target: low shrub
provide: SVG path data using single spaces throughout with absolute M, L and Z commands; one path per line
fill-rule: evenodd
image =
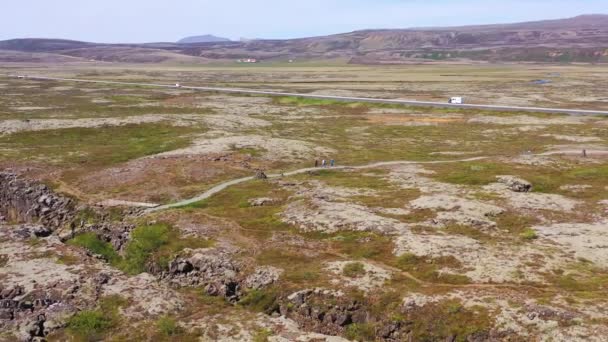
M 520 235 L 521 238 L 525 240 L 533 240 L 538 238 L 538 236 L 535 230 L 529 228 L 529 229 L 524 230 Z
M 110 243 L 101 240 L 96 234 L 91 232 L 87 232 L 76 236 L 73 239 L 69 240 L 68 244 L 88 249 L 92 253 L 102 256 L 104 259 L 113 264 L 117 263 L 120 259 L 120 257 L 114 249 Z
M 178 335 L 183 331 L 175 319 L 167 316 L 162 316 L 156 323 L 159 333 L 167 337 Z
M 353 262 L 346 264 L 343 269 L 342 272 L 345 276 L 353 278 L 360 277 L 364 275 L 365 275 L 365 268 L 363 264 L 359 262 Z
M 239 302 L 240 305 L 248 307 L 256 311 L 270 313 L 277 308 L 277 294 L 275 290 L 271 289 L 265 290 L 253 290 L 246 294 Z

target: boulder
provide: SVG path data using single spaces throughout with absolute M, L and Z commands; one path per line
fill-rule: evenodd
M 257 179 L 266 180 L 268 178 L 266 174 L 261 170 L 257 170 L 255 175 L 254 178 Z
M 253 199 L 250 199 L 248 202 L 250 206 L 257 207 L 271 205 L 275 204 L 277 202 L 275 199 L 271 198 L 257 198 Z
M 523 179 L 512 176 L 497 176 L 498 182 L 507 186 L 511 191 L 518 192 L 527 192 L 531 191 L 532 187 L 531 183 Z

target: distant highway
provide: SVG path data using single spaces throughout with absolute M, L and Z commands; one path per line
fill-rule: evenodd
M 462 109 L 474 109 L 494 111 L 506 111 L 561 114 L 578 115 L 597 115 L 608 116 L 608 111 L 576 109 L 554 108 L 532 107 L 524 107 L 497 105 L 465 104 L 455 104 L 440 102 L 422 101 L 398 99 L 388 99 L 325 95 L 308 94 L 270 91 L 249 89 L 192 86 L 160 84 L 154 83 L 143 83 L 111 81 L 80 79 L 49 77 L 24 75 L 9 75 L 12 77 L 24 79 L 39 80 L 62 81 L 135 86 L 196 90 L 203 91 L 253 95 L 282 96 L 350 102 L 357 102 L 391 104 L 413 106 L 443 108 Z

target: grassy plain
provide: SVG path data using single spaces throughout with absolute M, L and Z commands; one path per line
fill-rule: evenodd
M 314 166 L 314 160 L 335 159 L 338 166 L 393 161 L 421 162 L 364 169 L 322 170 L 274 180 L 257 180 L 230 187 L 203 201 L 140 219 L 127 247 L 119 253 L 93 233 L 78 235 L 68 243 L 101 256 L 110 265 L 130 275 L 141 274 L 152 264 L 164 270 L 173 256 L 187 248 L 233 248 L 246 270 L 265 265 L 282 269 L 279 283 L 267 289 L 250 291 L 235 308 L 196 293 L 181 293 L 191 300 L 181 314 L 148 318 L 158 340 L 192 337 L 181 322 L 195 323 L 197 313 L 238 330 L 228 312 L 238 320 L 250 314 L 273 311 L 280 299 L 300 289 L 319 287 L 338 289 L 368 305 L 370 312 L 383 317 L 377 321 L 349 325 L 341 334 L 354 339 L 371 340 L 381 319 L 410 325 L 411 337 L 426 341 L 479 335 L 499 328 L 495 317 L 509 318 L 516 331 L 537 332 L 522 323 L 530 300 L 537 304 L 560 300 L 552 309 L 577 313 L 582 329 L 590 329 L 590 317 L 603 316 L 599 307 L 585 305 L 606 305 L 607 264 L 595 256 L 585 241 L 570 243 L 572 237 L 587 234 L 601 243 L 607 238 L 593 227 L 607 221 L 608 185 L 608 119 L 532 113 L 451 110 L 252 96 L 236 96 L 183 90 L 24 80 L 0 78 L 0 165 L 40 179 L 85 202 L 114 199 L 168 203 L 190 197 L 223 181 L 255 174 L 256 170 L 279 172 Z M 337 63 L 327 64 L 264 65 L 156 66 L 100 64 L 95 66 L 71 65 L 57 69 L 27 64 L 0 71 L 98 79 L 258 88 L 328 94 L 444 101 L 455 94 L 475 103 L 605 109 L 608 105 L 605 95 L 608 67 L 585 65 L 472 65 L 355 66 Z M 67 334 L 87 338 L 129 335 L 128 328 L 116 323 L 123 302 L 82 312 L 69 321 Z M 499 175 L 513 175 L 533 183 L 533 190 L 514 202 L 511 190 L 491 190 Z M 429 302 L 407 311 L 404 304 L 408 297 Z M 329 271 L 330 262 L 344 262 L 346 267 L 338 272 Z M 270 332 L 259 326 L 252 336 L 264 340 Z M 389 277 L 378 285 L 372 280 L 384 271 Z M 551 79 L 547 85 L 532 84 L 536 79 Z M 512 301 L 519 309 L 505 308 L 503 301 Z M 567 333 L 561 320 L 555 331 Z M 260 199 L 271 199 L 262 205 L 251 204 Z M 590 151 L 587 158 L 580 156 L 583 149 Z M 486 158 L 473 161 L 457 161 L 475 157 Z

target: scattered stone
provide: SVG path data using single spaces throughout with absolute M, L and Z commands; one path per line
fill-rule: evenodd
M 255 269 L 254 273 L 250 275 L 246 278 L 244 282 L 244 286 L 249 289 L 257 290 L 270 285 L 276 282 L 279 278 L 283 271 L 282 269 L 270 266 L 263 266 Z
M 531 191 L 532 187 L 531 183 L 523 179 L 512 176 L 505 175 L 503 176 L 498 176 L 496 177 L 499 183 L 505 184 L 509 189 L 515 192 L 527 192 Z
M 277 201 L 278 200 L 271 198 L 267 198 L 266 197 L 262 198 L 250 199 L 248 202 L 250 206 L 257 207 L 263 206 L 274 205 Z

